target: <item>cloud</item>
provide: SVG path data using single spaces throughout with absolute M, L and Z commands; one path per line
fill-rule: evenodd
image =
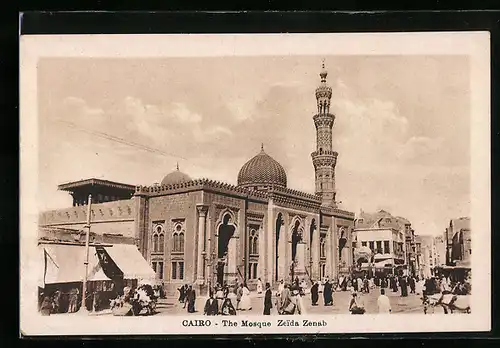
M 190 110 L 188 108 L 185 104 L 181 103 L 173 103 L 171 108 L 166 116 L 166 117 L 174 119 L 182 123 L 191 124 L 196 124 L 202 122 L 202 117 L 201 115 Z
M 400 146 L 397 153 L 397 156 L 406 161 L 413 161 L 422 162 L 429 159 L 430 156 L 435 158 L 439 157 L 439 151 L 441 150 L 445 140 L 441 137 L 436 138 L 432 138 L 419 136 L 415 136 L 408 139 L 407 142 Z
M 59 116 L 58 119 L 66 122 L 70 122 L 82 126 L 88 127 L 92 129 L 98 129 L 106 123 L 105 111 L 101 108 L 98 108 L 88 105 L 86 101 L 77 97 L 71 96 L 64 99 L 55 114 L 48 117 L 52 117 L 55 115 Z

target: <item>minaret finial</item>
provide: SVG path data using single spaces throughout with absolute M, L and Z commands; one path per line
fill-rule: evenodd
M 261 143 L 261 151 L 264 151 L 264 143 Z
M 321 80 L 322 82 L 326 82 L 326 78 L 328 74 L 328 73 L 325 67 L 325 60 L 323 57 L 322 62 L 322 68 L 320 74 Z
M 176 167 L 177 171 L 179 171 L 179 164 L 178 161 Z

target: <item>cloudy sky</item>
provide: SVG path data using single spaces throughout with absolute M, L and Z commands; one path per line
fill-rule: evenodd
M 286 56 L 282 57 L 170 58 L 159 59 L 43 58 L 38 63 L 39 143 L 39 197 L 41 210 L 71 206 L 71 195 L 57 191 L 57 184 L 93 177 L 139 185 L 151 185 L 176 168 L 177 161 L 182 171 L 194 178 L 206 177 L 235 184 L 239 168 L 260 150 L 261 142 L 268 153 L 282 164 L 287 172 L 289 187 L 308 192 L 314 191 L 314 172 L 310 155 L 315 147 L 315 130 L 312 118 L 316 109 L 314 90 L 319 83 L 318 75 L 323 57 L 329 72 L 328 81 L 333 90 L 331 110 L 336 114 L 333 138 L 335 148 L 339 153 L 336 170 L 338 199 L 342 201 L 341 207 L 355 212 L 385 209 L 410 219 L 418 234 L 440 234 L 450 218 L 469 215 L 470 146 L 469 63 L 466 56 Z M 128 144 L 111 139 L 125 139 Z M 145 151 L 144 147 L 158 151 Z

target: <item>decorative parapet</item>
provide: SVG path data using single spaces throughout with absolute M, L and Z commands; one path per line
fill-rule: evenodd
M 131 200 L 119 200 L 121 201 L 116 201 L 94 204 L 92 204 L 91 213 L 91 220 L 95 222 L 104 221 L 126 221 L 134 219 L 135 206 Z M 87 219 L 87 206 L 77 206 L 69 208 L 42 212 L 39 216 L 39 225 L 44 226 L 79 223 L 86 223 Z
M 316 211 L 320 208 L 321 202 L 321 197 L 316 195 L 307 193 L 300 191 L 287 188 L 274 187 L 269 190 L 269 196 L 277 205 L 293 209 L 305 209 L 309 211 Z
M 304 192 L 288 188 L 274 187 L 268 192 L 274 196 L 286 196 L 291 198 L 295 198 L 308 201 L 312 203 L 322 204 L 321 203 L 321 197 L 317 195 Z
M 348 219 L 349 220 L 354 220 L 355 216 L 355 213 L 336 208 L 330 207 L 326 207 L 322 206 L 321 208 L 321 212 L 325 215 Z
M 202 190 L 213 191 L 230 195 L 234 195 L 243 198 L 253 199 L 259 201 L 266 202 L 268 198 L 267 192 L 256 191 L 237 186 L 219 181 L 202 178 L 181 183 L 168 185 L 148 186 L 136 186 L 135 195 L 158 196 Z

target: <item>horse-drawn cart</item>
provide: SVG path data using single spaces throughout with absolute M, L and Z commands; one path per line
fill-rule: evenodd
M 425 314 L 429 313 L 428 312 L 430 308 L 434 314 L 436 307 L 442 307 L 445 314 L 457 312 L 461 313 L 465 313 L 469 314 L 471 312 L 470 303 L 470 299 L 471 295 L 464 295 L 444 294 L 438 293 L 431 295 L 423 297 L 424 313 Z
M 142 314 L 151 315 L 156 312 L 156 305 L 157 299 L 151 286 L 149 285 L 141 285 L 135 291 L 128 288 L 124 288 L 124 295 L 113 300 L 111 300 L 111 310 L 113 315 L 118 316 L 137 316 Z

